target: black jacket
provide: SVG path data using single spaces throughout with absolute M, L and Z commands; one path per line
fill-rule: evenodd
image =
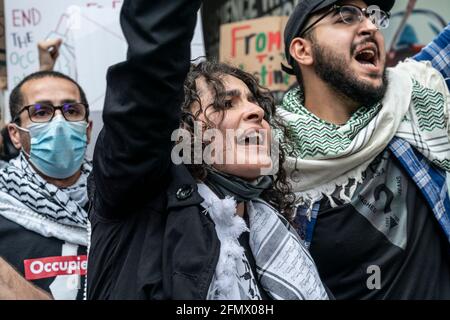
M 126 0 L 121 11 L 121 25 L 129 45 L 127 60 L 110 68 L 107 77 L 108 85 L 103 115 L 104 127 L 97 141 L 94 156 L 94 168 L 90 181 L 92 233 L 88 267 L 88 299 L 205 299 L 218 259 L 220 245 L 212 222 L 209 217 L 203 214 L 200 205 L 202 199 L 197 192 L 196 183 L 185 167 L 173 165 L 170 157 L 172 148 L 171 133 L 179 126 L 180 108 L 183 98 L 183 83 L 189 68 L 190 46 L 200 0 Z

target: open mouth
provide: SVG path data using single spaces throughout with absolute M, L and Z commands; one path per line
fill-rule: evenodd
M 356 52 L 354 56 L 355 60 L 362 65 L 366 66 L 370 66 L 377 67 L 379 59 L 378 56 L 378 49 L 377 47 L 374 43 L 370 43 L 360 47 Z
M 265 138 L 265 134 L 263 130 L 259 130 L 251 129 L 252 130 L 248 130 L 242 134 L 237 138 L 237 144 L 246 146 L 253 145 L 264 145 L 266 139 Z

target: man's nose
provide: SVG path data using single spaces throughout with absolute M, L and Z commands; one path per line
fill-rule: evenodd
M 56 109 L 55 112 L 55 116 L 59 115 L 63 116 L 63 114 L 61 110 L 62 109 Z
M 369 16 L 364 15 L 363 19 L 360 24 L 360 34 L 367 35 L 367 34 L 374 35 L 379 29 L 375 23 L 374 22 L 373 18 L 372 18 Z

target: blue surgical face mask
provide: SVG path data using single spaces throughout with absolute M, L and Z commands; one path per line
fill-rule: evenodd
M 29 161 L 41 172 L 47 176 L 58 179 L 65 179 L 75 174 L 80 168 L 85 155 L 87 141 L 87 137 L 86 133 L 87 125 L 86 121 L 72 122 L 66 121 L 61 115 L 57 115 L 51 122 L 43 123 L 33 123 L 26 129 L 18 127 L 21 131 L 29 132 L 31 140 L 31 148 L 29 156 Z

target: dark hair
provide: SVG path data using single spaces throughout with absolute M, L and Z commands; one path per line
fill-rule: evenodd
M 274 128 L 282 130 L 286 138 L 288 137 L 288 132 L 286 128 L 276 116 L 275 111 L 275 105 L 273 97 L 269 90 L 260 86 L 255 78 L 251 75 L 239 69 L 226 64 L 208 61 L 204 61 L 196 65 L 192 65 L 185 82 L 185 95 L 182 110 L 181 126 L 191 132 L 192 137 L 194 134 L 194 122 L 199 121 L 199 116 L 203 113 L 205 117 L 204 126 L 208 128 L 213 128 L 217 126 L 206 117 L 206 109 L 211 107 L 216 111 L 221 113 L 222 121 L 226 112 L 226 98 L 225 87 L 223 83 L 223 76 L 230 75 L 236 77 L 245 83 L 253 95 L 258 105 L 263 109 L 265 114 L 264 119 Z M 283 166 L 285 159 L 285 155 L 281 147 L 279 153 L 279 170 L 274 178 L 274 182 L 271 187 L 263 192 L 261 197 L 272 205 L 285 217 L 290 221 L 293 219 L 293 206 L 295 197 L 291 190 L 291 186 L 287 180 L 286 172 Z M 203 78 L 210 89 L 214 97 L 213 102 L 205 108 L 202 107 L 200 97 L 197 90 L 196 79 Z M 207 175 L 206 164 L 200 164 L 186 165 L 193 176 L 200 181 L 204 181 Z M 198 111 L 192 114 L 192 105 L 197 102 L 200 107 Z M 203 144 L 203 148 L 207 145 Z
M 20 149 L 15 148 L 15 147 L 10 138 L 7 125 L 1 129 L 0 134 L 2 138 L 2 145 L 0 148 L 1 149 L 0 156 L 0 160 L 6 161 L 7 162 L 14 158 L 15 158 L 19 155 L 20 151 Z
M 56 71 L 38 71 L 27 76 L 13 89 L 10 95 L 9 102 L 10 114 L 13 121 L 17 119 L 16 123 L 20 124 L 19 112 L 22 107 L 24 107 L 24 99 L 23 94 L 21 90 L 22 86 L 27 82 L 32 80 L 36 80 L 49 77 L 50 78 L 55 78 L 64 79 L 69 81 L 76 85 L 79 91 L 80 95 L 81 103 L 88 105 L 85 93 L 79 84 L 74 80 L 68 76 Z M 89 109 L 88 112 L 89 115 Z

